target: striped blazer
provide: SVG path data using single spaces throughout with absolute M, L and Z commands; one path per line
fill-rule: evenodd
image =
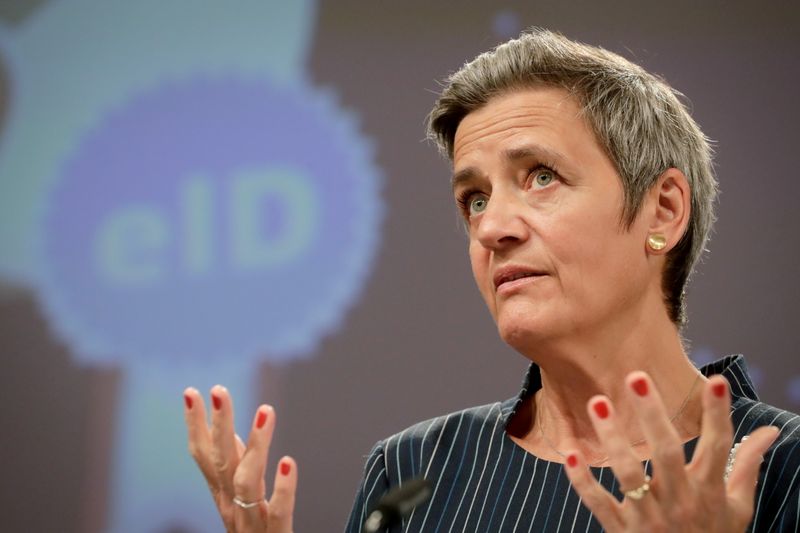
M 541 387 L 539 368 L 532 363 L 519 396 L 506 401 L 468 409 L 419 423 L 376 444 L 366 462 L 364 473 L 346 529 L 346 533 L 359 533 L 364 519 L 385 492 L 411 478 L 423 475 L 433 485 L 433 495 L 428 502 L 415 508 L 412 514 L 390 533 L 594 532 L 603 530 L 572 489 L 561 464 L 540 459 L 516 445 L 506 434 L 505 427 L 521 402 Z M 731 384 L 732 401 L 731 416 L 735 431 L 735 443 L 761 425 L 776 425 L 782 433 L 766 456 L 759 477 L 753 520 L 748 532 L 797 532 L 800 519 L 800 478 L 800 416 L 759 402 L 742 356 L 736 354 L 700 368 L 704 375 L 723 374 Z M 591 468 L 598 481 L 620 499 L 617 483 L 609 467 Z M 696 439 L 685 444 L 686 459 L 692 458 Z M 648 460 L 644 466 L 650 471 Z

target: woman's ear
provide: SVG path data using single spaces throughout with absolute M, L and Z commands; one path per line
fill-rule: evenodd
M 654 254 L 666 254 L 676 246 L 687 230 L 691 208 L 691 193 L 688 180 L 683 172 L 675 168 L 669 168 L 661 174 L 649 194 L 648 200 L 651 204 L 647 210 L 651 215 L 649 222 L 648 235 L 646 246 L 649 253 Z

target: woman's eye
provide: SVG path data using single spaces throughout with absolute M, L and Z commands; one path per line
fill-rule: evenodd
M 535 185 L 542 187 L 549 185 L 555 178 L 553 172 L 548 170 L 538 170 L 534 172 L 533 180 Z
M 476 215 L 484 211 L 488 204 L 488 198 L 483 195 L 475 195 L 468 201 L 469 215 L 471 216 Z

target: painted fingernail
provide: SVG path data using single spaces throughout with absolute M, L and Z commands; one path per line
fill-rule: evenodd
M 601 400 L 594 403 L 593 408 L 597 416 L 602 419 L 606 419 L 609 415 L 609 411 L 608 404 L 604 401 Z
M 284 476 L 288 476 L 291 470 L 291 465 L 287 462 L 282 462 L 280 466 L 280 473 Z
M 569 467 L 576 467 L 578 462 L 576 454 L 569 454 L 566 460 Z
M 643 378 L 639 378 L 635 380 L 631 383 L 632 389 L 640 396 L 646 396 L 648 392 L 648 386 L 647 381 Z
M 212 393 L 212 400 L 213 406 L 215 410 L 219 410 L 221 408 L 222 402 L 221 398 L 217 395 Z
M 191 410 L 193 406 L 193 401 L 191 397 L 188 394 L 184 394 L 184 397 L 186 408 Z
M 721 398 L 725 395 L 726 391 L 726 386 L 725 384 L 720 382 L 721 383 L 716 383 L 712 386 L 712 390 L 713 394 L 719 398 Z
M 267 413 L 264 411 L 259 411 L 257 416 L 256 425 L 257 428 L 263 428 L 267 420 Z

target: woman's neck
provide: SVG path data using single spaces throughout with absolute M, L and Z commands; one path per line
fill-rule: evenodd
M 643 435 L 627 397 L 624 380 L 626 375 L 635 370 L 643 370 L 650 375 L 671 417 L 677 414 L 673 422 L 684 442 L 699 434 L 701 385 L 697 384 L 699 373 L 686 356 L 677 329 L 669 322 L 659 324 L 641 324 L 627 331 L 605 331 L 605 335 L 571 337 L 569 342 L 550 342 L 545 349 L 527 354 L 541 369 L 542 388 L 531 397 L 510 426 L 509 434 L 522 446 L 545 458 L 563 461 L 564 450 L 578 447 L 591 463 L 602 462 L 605 452 L 594 431 L 586 407 L 589 399 L 598 394 L 606 395 L 613 404 L 620 427 L 626 428 L 627 438 L 643 458 L 650 457 L 646 443 L 640 444 Z

